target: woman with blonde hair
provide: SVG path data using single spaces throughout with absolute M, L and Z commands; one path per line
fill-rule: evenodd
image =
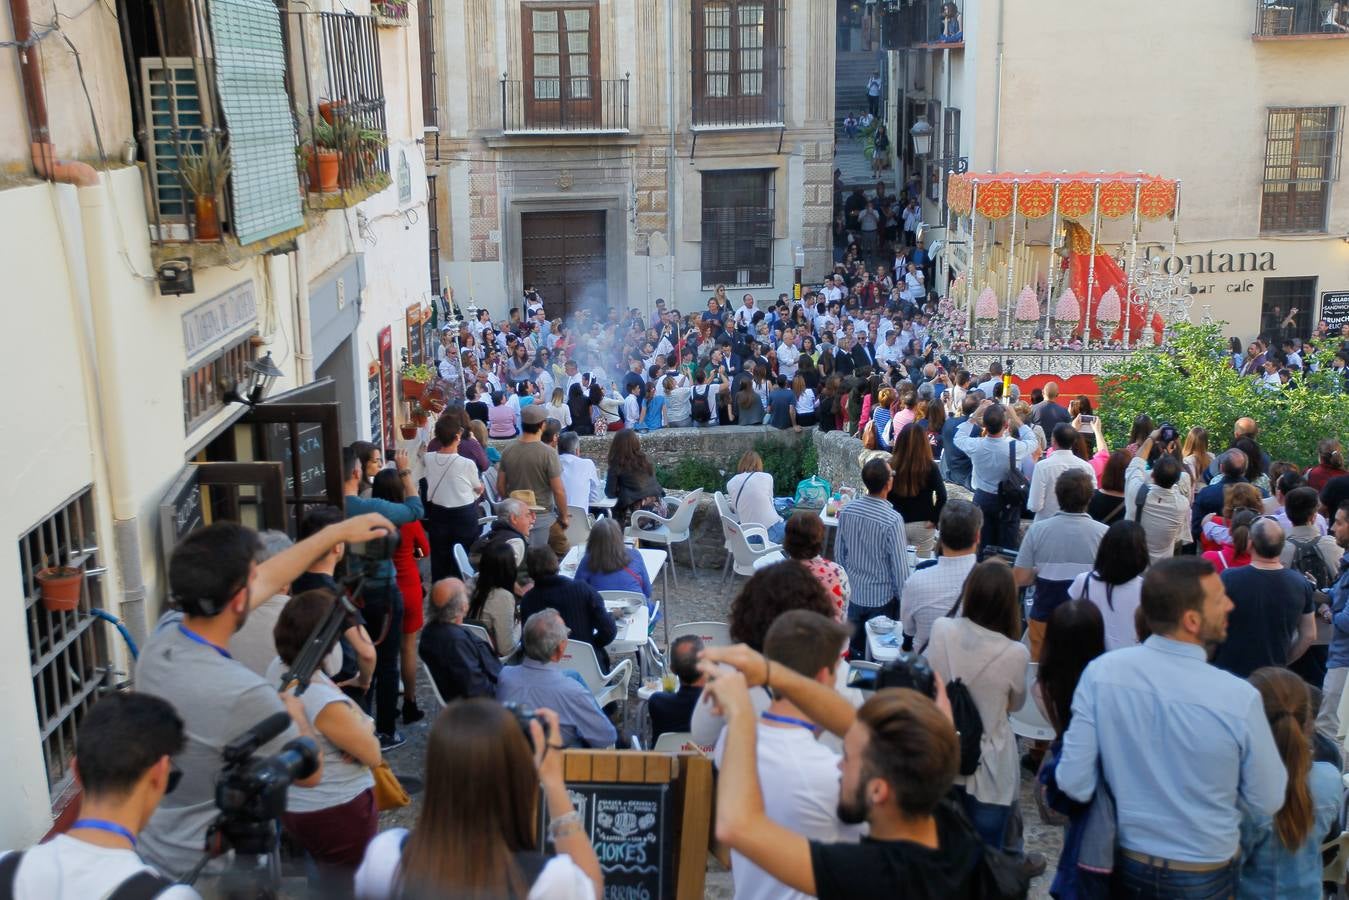
M 756 452 L 751 450 L 744 453 L 739 460 L 736 474 L 727 482 L 727 496 L 732 510 L 741 523 L 758 525 L 766 529 L 770 541 L 781 544 L 785 533 L 785 523 L 774 506 L 774 480 L 772 474 L 764 471 L 762 457 Z
M 554 387 L 551 393 L 550 402 L 544 404 L 543 407 L 547 418 L 555 420 L 560 424 L 563 431 L 570 430 L 572 425 L 572 418 L 570 409 L 566 402 L 564 391 L 562 387 Z
M 1273 816 L 1254 816 L 1247 810 L 1240 827 L 1241 867 L 1237 897 L 1258 900 L 1274 897 L 1320 897 L 1322 864 L 1320 849 L 1322 842 L 1336 826 L 1341 789 L 1339 771 L 1334 764 L 1312 760 L 1313 710 L 1307 685 L 1291 671 L 1278 667 L 1264 667 L 1250 674 L 1249 683 L 1259 691 L 1263 710 L 1288 777 L 1283 807 Z
M 1209 451 L 1209 435 L 1207 430 L 1198 425 L 1190 429 L 1185 438 L 1182 450 L 1182 462 L 1191 475 L 1192 492 L 1196 492 L 1209 482 L 1211 475 L 1210 469 L 1214 458 Z
M 1224 487 L 1224 504 L 1221 516 L 1210 514 L 1201 521 L 1201 544 L 1204 551 L 1218 550 L 1224 547 L 1231 547 L 1234 543 L 1230 530 L 1235 514 L 1240 510 L 1248 510 L 1256 516 L 1264 514 L 1264 500 L 1259 490 L 1249 483 L 1237 483 Z

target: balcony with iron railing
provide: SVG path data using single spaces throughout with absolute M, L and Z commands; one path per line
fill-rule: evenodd
M 1340 0 L 1256 0 L 1256 18 L 1253 39 L 1257 41 L 1278 40 L 1309 40 L 1349 38 L 1349 4 Z
M 882 48 L 888 50 L 895 50 L 915 48 L 952 49 L 963 48 L 963 15 L 960 6 L 947 0 L 886 0 L 882 12 Z
M 520 80 L 503 75 L 500 81 L 502 112 L 502 132 L 507 135 L 551 135 L 581 133 L 604 134 L 622 134 L 629 132 L 629 100 L 630 74 L 621 79 L 603 79 L 587 76 L 553 77 L 536 77 Z

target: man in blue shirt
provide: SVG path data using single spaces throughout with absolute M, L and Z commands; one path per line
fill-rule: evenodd
M 865 622 L 881 616 L 898 619 L 901 591 L 909 573 L 904 521 L 886 499 L 893 482 L 893 473 L 886 458 L 870 460 L 862 469 L 862 479 L 867 492 L 846 505 L 839 511 L 835 553 L 836 560 L 848 575 L 852 593 L 846 615 L 855 628 L 850 647 L 853 658 L 861 659 L 866 649 Z
M 392 559 L 368 563 L 367 575 L 362 588 L 363 614 L 368 632 L 376 643 L 376 664 L 371 689 L 367 694 L 367 705 L 373 704 L 377 735 L 385 752 L 402 745 L 406 741 L 396 728 L 403 601 L 397 585 Z M 348 518 L 370 513 L 379 513 L 399 528 L 423 517 L 424 508 L 411 474 L 407 451 L 400 450 L 395 453 L 395 460 L 402 482 L 405 500 L 401 503 L 359 495 L 362 468 L 355 454 L 349 447 L 343 454 L 345 511 Z M 357 555 L 348 547 L 349 559 Z
M 1247 682 L 1207 664 L 1208 653 L 1226 639 L 1228 614 L 1234 608 L 1210 562 L 1189 556 L 1161 560 L 1148 570 L 1142 587 L 1141 608 L 1152 634 L 1141 646 L 1116 650 L 1096 658 L 1084 671 L 1073 698 L 1072 713 L 1055 774 L 1059 789 L 1081 803 L 1092 799 L 1103 776 L 1115 799 L 1118 831 L 1114 881 L 1132 896 L 1152 898 L 1220 897 L 1234 895 L 1242 813 L 1271 816 L 1284 805 L 1287 772 L 1277 751 L 1258 691 Z
M 983 399 L 970 420 L 968 432 L 963 425 L 953 436 L 954 445 L 969 456 L 972 468 L 973 501 L 985 515 L 979 550 L 990 544 L 1004 548 L 1015 548 L 1019 543 L 1021 506 L 1005 506 L 1003 497 L 999 497 L 999 483 L 1010 470 L 1013 458 L 1018 468 L 1039 446 L 1032 430 L 1021 422 L 1010 407 L 1005 408 Z M 978 436 L 981 427 L 985 436 Z
M 557 713 L 564 746 L 598 748 L 614 746 L 618 732 L 601 710 L 589 689 L 560 665 L 568 644 L 567 627 L 556 609 L 545 609 L 527 618 L 523 630 L 524 660 L 519 666 L 505 666 L 499 674 L 496 697 L 502 703 L 514 702 L 523 706 L 551 709 Z

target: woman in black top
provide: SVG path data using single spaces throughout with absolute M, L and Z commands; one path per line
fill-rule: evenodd
M 480 399 L 480 390 L 476 384 L 470 384 L 467 389 L 465 408 L 469 418 L 487 424 L 488 418 L 489 405 Z
M 567 402 L 572 421 L 572 428 L 578 435 L 594 435 L 594 428 L 590 410 L 590 398 L 588 393 L 581 383 L 574 383 L 568 388 Z
M 1122 519 L 1125 511 L 1125 472 L 1133 457 L 1127 450 L 1116 450 L 1110 454 L 1101 476 L 1098 488 L 1090 500 L 1087 510 L 1089 517 L 1108 525 Z
M 818 395 L 821 379 L 820 373 L 815 366 L 813 359 L 803 350 L 799 359 L 797 374 L 804 380 L 805 386 Z
M 888 500 L 904 520 L 907 543 L 915 547 L 918 558 L 930 558 L 933 554 L 936 526 L 947 499 L 946 489 L 924 429 L 914 421 L 904 426 L 896 440 L 890 463 L 895 474 Z
M 630 428 L 615 433 L 609 452 L 605 494 L 617 500 L 613 513 L 615 518 L 626 527 L 632 511 L 642 509 L 658 513 L 663 513 L 661 498 L 664 492 L 654 474 L 654 467 L 643 451 L 638 433 Z

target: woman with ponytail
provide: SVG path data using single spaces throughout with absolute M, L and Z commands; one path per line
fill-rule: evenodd
M 1259 692 L 1274 740 L 1288 776 L 1284 806 L 1273 817 L 1245 815 L 1241 827 L 1241 872 L 1237 897 L 1264 900 L 1276 897 L 1320 897 L 1322 869 L 1320 845 L 1335 825 L 1342 788 L 1338 769 L 1332 763 L 1312 761 L 1313 712 L 1307 685 L 1288 669 L 1267 666 L 1253 672 L 1248 680 Z
M 1318 465 L 1311 467 L 1306 473 L 1307 484 L 1319 492 L 1331 478 L 1349 475 L 1349 470 L 1346 470 L 1343 449 L 1340 441 L 1333 438 L 1325 438 L 1318 444 Z

